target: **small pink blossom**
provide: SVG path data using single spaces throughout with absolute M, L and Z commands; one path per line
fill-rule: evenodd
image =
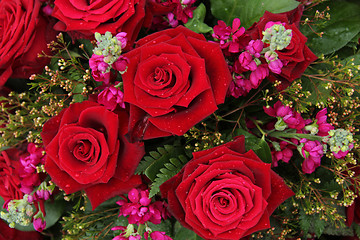
M 109 84 L 110 80 L 110 71 L 107 72 L 108 67 L 109 69 L 109 64 L 105 62 L 104 61 L 104 56 L 100 55 L 93 54 L 91 58 L 89 60 L 89 65 L 92 71 L 92 75 L 95 81 L 104 82 L 105 84 Z
M 127 40 L 128 40 L 126 36 L 127 36 L 127 33 L 125 32 L 121 32 L 115 35 L 117 36 L 115 36 L 117 39 L 121 44 L 121 48 L 123 49 L 125 48 L 127 44 Z
M 268 22 L 267 22 L 264 28 L 264 30 L 271 28 L 273 25 L 280 25 L 280 24 L 284 26 L 285 26 L 285 23 L 278 21 L 276 22 L 270 21 Z
M 34 218 L 33 221 L 33 225 L 35 230 L 39 232 L 41 232 L 45 229 L 46 225 L 46 221 L 42 219 L 44 218 L 40 217 L 37 217 L 39 218 Z
M 52 16 L 51 15 L 53 11 L 53 9 L 49 4 L 45 6 L 42 8 L 43 13 L 48 16 Z
M 165 214 L 165 210 L 166 206 L 163 202 L 158 201 L 151 204 L 151 199 L 149 198 L 149 194 L 148 190 L 133 189 L 128 192 L 128 198 L 130 201 L 129 203 L 125 197 L 123 197 L 124 199 L 118 201 L 117 203 L 120 207 L 119 216 L 128 216 L 128 222 L 131 224 L 143 224 L 149 221 L 154 224 L 160 224 L 162 218 L 165 219 L 168 217 L 168 214 Z
M 179 22 L 178 24 L 178 20 L 175 19 L 175 15 L 172 13 L 168 13 L 167 16 L 168 21 L 170 26 L 174 28 L 177 26 L 178 26 Z
M 281 60 L 279 59 L 275 59 L 277 60 L 274 60 L 269 63 L 268 64 L 269 69 L 274 73 L 279 74 L 281 74 L 281 70 L 283 66 L 283 64 Z
M 260 65 L 250 74 L 250 78 L 249 79 L 251 83 L 253 88 L 256 89 L 257 89 L 260 84 L 264 78 L 265 79 L 269 74 L 269 70 L 264 64 Z
M 119 73 L 124 73 L 126 71 L 127 67 L 127 66 L 129 63 L 129 59 L 127 57 L 121 56 L 112 64 L 112 68 L 117 71 L 121 72 Z
M 168 236 L 167 236 L 165 232 L 155 231 L 154 231 L 150 233 L 150 236 L 152 240 L 171 240 L 173 239 Z M 145 232 L 144 235 L 145 239 L 148 240 L 149 233 L 147 232 Z
M 274 105 L 273 107 L 264 107 L 264 112 L 270 116 L 275 117 L 281 117 L 288 126 L 289 128 L 296 129 L 300 131 L 301 130 L 305 127 L 305 120 L 302 118 L 300 113 L 294 111 L 288 106 L 284 106 L 281 101 L 277 101 Z
M 324 108 L 317 113 L 316 118 L 317 119 L 316 123 L 318 126 L 318 133 L 316 133 L 320 136 L 327 136 L 329 131 L 334 129 L 334 127 L 329 123 L 327 123 L 327 110 L 328 109 Z
M 301 141 L 300 142 L 304 144 L 302 148 L 301 149 L 301 153 L 302 155 L 305 159 L 302 165 L 302 169 L 304 173 L 310 174 L 315 171 L 316 168 L 320 166 L 321 162 L 321 159 L 324 154 L 324 152 L 323 145 L 318 141 L 312 141 L 305 139 L 301 139 Z
M 261 53 L 263 49 L 263 42 L 260 40 L 251 40 L 245 48 L 250 54 L 257 58 L 259 58 Z
M 116 106 L 118 106 L 118 104 L 121 108 L 125 108 L 124 97 L 123 92 L 117 88 L 113 87 L 115 86 L 109 86 L 111 87 L 107 87 L 100 93 L 98 95 L 97 101 L 111 111 L 115 110 Z
M 251 71 L 255 71 L 257 69 L 257 65 L 255 61 L 254 61 L 252 56 L 249 52 L 245 51 L 240 54 L 238 60 L 240 64 L 243 68 Z
M 231 82 L 228 90 L 228 94 L 236 98 L 237 98 L 241 96 L 246 96 L 248 92 L 249 93 L 252 88 L 251 82 L 247 79 L 246 79 L 241 76 L 235 76 L 235 77 L 232 82 Z

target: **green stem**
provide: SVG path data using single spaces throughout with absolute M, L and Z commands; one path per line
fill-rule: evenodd
M 279 138 L 280 137 L 291 138 L 295 138 L 299 140 L 303 138 L 315 141 L 322 141 L 323 137 L 319 136 L 312 135 L 299 133 L 293 133 L 275 132 L 271 132 L 273 133 L 268 133 L 268 136 Z

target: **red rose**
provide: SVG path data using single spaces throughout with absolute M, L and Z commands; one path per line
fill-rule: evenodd
M 140 176 L 133 174 L 144 153 L 143 143 L 129 143 L 124 135 L 127 133 L 128 117 L 127 113 L 122 109 L 115 113 L 108 110 L 97 103 L 88 101 L 80 103 L 71 104 L 69 108 L 64 109 L 60 114 L 54 117 L 45 123 L 41 134 L 46 150 L 45 168 L 47 172 L 51 177 L 53 182 L 68 194 L 81 190 L 86 192 L 94 209 L 102 202 L 116 195 L 126 193 L 141 183 Z
M 16 149 L 10 149 L 0 152 L 0 196 L 4 199 L 5 203 L 10 200 L 15 199 L 23 199 L 23 194 L 20 189 L 21 187 L 21 180 L 19 174 L 19 169 L 21 166 L 19 159 L 20 155 L 20 151 Z
M 30 231 L 24 232 L 26 231 L 20 231 L 14 228 L 10 228 L 7 223 L 1 220 L 0 221 L 0 240 L 22 240 L 26 239 L 27 240 L 41 240 L 44 238 L 43 237 L 39 232 L 33 231 L 28 232 Z
M 346 224 L 350 227 L 353 223 L 353 222 L 359 225 L 360 225 L 360 198 L 359 196 L 355 198 L 354 203 L 350 206 L 346 208 Z M 359 181 L 360 180 L 355 180 L 358 175 L 359 177 L 360 173 L 360 167 L 354 167 L 356 168 L 352 169 L 355 173 L 355 174 L 352 179 L 353 187 L 352 185 L 351 190 L 355 193 L 356 193 L 354 185 L 355 187 L 358 183 L 356 185 L 355 181 Z
M 224 102 L 227 89 L 232 78 L 220 48 L 217 43 L 207 42 L 203 35 L 194 32 L 182 26 L 172 29 L 164 30 L 145 37 L 137 42 L 137 47 L 124 55 L 129 61 L 127 72 L 123 74 L 124 92 L 124 101 L 130 103 L 130 127 L 133 131 L 133 135 L 147 139 L 172 135 L 170 134 L 182 135 L 194 125 L 208 116 L 217 109 L 217 105 Z
M 95 31 L 103 34 L 107 31 L 111 32 L 114 35 L 120 32 L 126 32 L 130 43 L 134 42 L 140 30 L 145 14 L 145 0 L 121 0 L 111 1 L 107 0 L 89 1 L 81 1 L 81 5 L 78 0 L 55 0 L 55 5 L 52 16 L 60 20 L 54 27 L 56 30 L 69 32 L 86 36 L 84 37 L 93 38 Z
M 41 72 L 44 66 L 48 63 L 49 59 L 44 57 L 40 58 L 36 57 L 43 51 L 48 52 L 47 43 L 54 39 L 55 35 L 48 24 L 46 19 L 40 15 L 40 10 L 41 4 L 39 0 L 4 0 L 0 2 L 0 51 L 0 88 L 10 77 L 17 78 L 28 78 L 32 74 Z
M 160 186 L 162 196 L 168 199 L 168 207 L 173 216 L 184 226 L 192 230 L 205 239 L 232 239 L 237 240 L 254 232 L 270 227 L 269 215 L 285 200 L 294 194 L 284 182 L 282 178 L 272 171 L 270 165 L 261 161 L 253 151 L 245 152 L 244 137 L 242 136 L 226 144 L 210 149 L 193 153 L 193 159 L 185 165 L 179 173 Z
M 271 81 L 275 81 L 277 79 L 281 81 L 284 87 L 288 86 L 291 82 L 300 77 L 308 66 L 311 63 L 317 59 L 317 56 L 311 52 L 311 50 L 304 44 L 307 42 L 307 38 L 303 35 L 297 27 L 295 23 L 290 24 L 287 13 L 279 14 L 274 14 L 266 11 L 259 21 L 252 26 L 247 30 L 247 34 L 249 34 L 252 39 L 262 39 L 263 37 L 262 31 L 263 33 L 266 24 L 271 21 L 274 22 L 280 22 L 285 23 L 285 29 L 292 29 L 292 38 L 290 43 L 285 49 L 278 51 L 277 49 L 276 52 L 280 60 L 285 63 L 281 70 L 281 74 L 272 74 L 268 77 Z

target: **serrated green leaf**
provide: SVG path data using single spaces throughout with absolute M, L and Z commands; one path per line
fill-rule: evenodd
M 180 155 L 179 158 L 173 158 L 169 159 L 170 163 L 177 167 L 177 168 L 181 168 L 183 166 L 181 162 L 179 161 Z
M 165 163 L 164 166 L 171 171 L 173 171 L 177 169 L 176 166 L 172 165 L 174 164 L 169 163 Z M 171 161 L 173 158 L 168 161 L 172 162 Z
M 135 174 L 139 174 L 143 173 L 146 169 L 147 168 L 156 160 L 154 159 L 153 158 L 149 156 L 145 156 L 144 158 L 145 159 L 141 161 L 138 166 L 135 172 Z
M 171 145 L 164 145 L 164 147 L 167 152 L 170 152 L 175 148 Z
M 318 238 L 321 236 L 324 230 L 327 223 L 326 224 L 325 220 L 321 220 L 320 218 L 315 218 L 313 219 L 314 231 L 315 233 Z
M 161 157 L 161 153 L 160 155 L 159 153 L 155 151 L 151 151 L 150 153 L 149 151 L 150 156 L 154 158 L 155 159 L 157 159 Z
M 304 211 L 302 210 L 300 211 L 299 224 L 304 233 L 305 236 L 308 232 L 309 232 L 311 224 L 312 218 L 312 216 L 306 215 Z
M 311 16 L 314 15 L 316 10 L 322 12 L 327 6 L 331 7 L 329 11 L 331 19 L 321 24 L 311 24 L 311 28 L 306 25 L 302 26 L 301 31 L 308 39 L 306 45 L 317 55 L 325 54 L 326 55 L 334 52 L 343 47 L 355 37 L 360 32 L 360 5 L 349 1 L 339 0 L 331 0 L 333 1 L 326 2 L 313 9 L 313 12 L 307 13 Z M 315 33 L 323 33 L 322 38 Z
M 163 155 L 164 154 L 166 154 L 166 150 L 164 148 L 160 147 L 158 147 L 157 150 L 159 153 Z
M 160 172 L 160 169 L 164 168 L 164 163 L 169 163 L 169 159 L 178 157 L 184 153 L 184 149 L 181 147 L 176 147 L 168 145 L 165 145 L 164 148 L 167 151 L 166 154 L 160 155 L 160 154 L 156 152 L 156 153 L 161 156 L 158 158 L 149 165 L 144 171 L 145 175 L 152 181 L 156 178 L 156 174 Z M 154 154 L 154 150 L 153 153 L 151 154 Z
M 202 240 L 202 238 L 200 237 L 194 232 L 184 227 L 178 222 L 176 222 L 174 227 L 175 229 L 175 233 L 174 240 Z
M 258 21 L 265 11 L 268 11 L 274 13 L 279 13 L 286 12 L 292 10 L 300 4 L 295 0 L 237 0 L 210 0 L 211 4 L 211 12 L 215 17 L 224 21 L 229 25 L 233 24 L 232 23 L 233 19 L 238 18 L 241 20 L 241 25 L 247 28 L 251 26 L 254 22 Z
M 202 2 L 193 12 L 193 18 L 189 19 L 189 21 L 185 24 L 183 25 L 189 29 L 197 33 L 206 33 L 212 31 L 212 28 L 205 24 L 204 21 L 206 13 L 206 9 L 204 4 Z
M 178 158 L 178 160 L 179 158 L 181 162 L 185 164 L 186 163 L 188 162 L 188 158 L 187 157 L 183 155 L 179 155 Z

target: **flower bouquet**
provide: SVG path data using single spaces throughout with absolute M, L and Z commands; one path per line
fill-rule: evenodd
M 0 239 L 42 239 L 185 240 L 208 239 L 225 240 L 254 239 L 358 239 L 360 235 L 360 169 L 359 165 L 360 65 L 360 3 L 355 0 L 120 0 L 113 1 L 36 0 L 0 0 L 0 169 L 1 222 Z

